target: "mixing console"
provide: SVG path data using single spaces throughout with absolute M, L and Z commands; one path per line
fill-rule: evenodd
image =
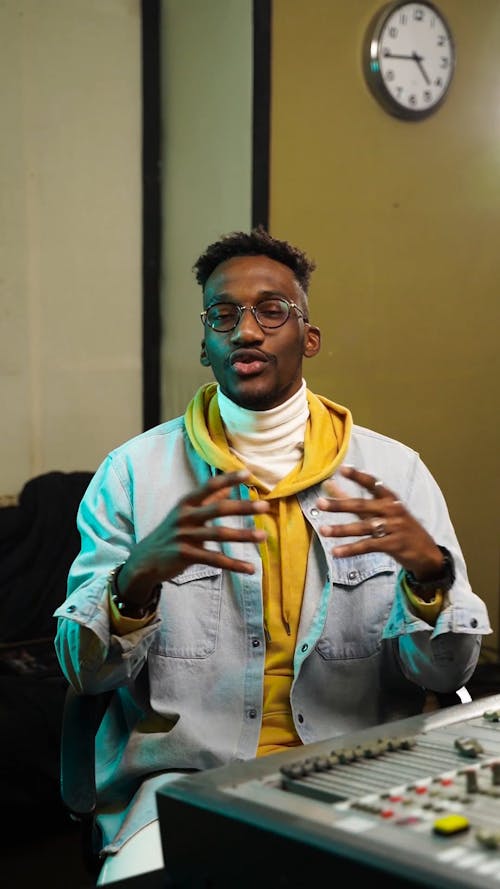
M 242 888 L 248 886 L 290 887 L 311 886 L 329 872 L 347 879 L 382 877 L 384 887 L 423 886 L 451 889 L 458 887 L 500 887 L 500 694 L 467 703 L 254 760 L 187 776 L 159 790 L 157 797 L 165 856 L 179 885 Z

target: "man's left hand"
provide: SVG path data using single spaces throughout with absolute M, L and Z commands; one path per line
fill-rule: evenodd
M 412 572 L 418 580 L 425 580 L 439 575 L 442 568 L 443 556 L 432 537 L 407 509 L 395 493 L 374 476 L 351 467 L 343 466 L 340 471 L 346 477 L 351 479 L 368 491 L 371 497 L 350 497 L 335 482 L 325 482 L 324 486 L 327 496 L 318 498 L 317 505 L 320 509 L 333 513 L 349 513 L 357 517 L 352 521 L 341 524 L 322 525 L 319 532 L 326 537 L 356 537 L 360 539 L 344 545 L 337 545 L 332 548 L 332 554 L 337 557 L 351 556 L 378 551 L 388 553 L 405 569 Z

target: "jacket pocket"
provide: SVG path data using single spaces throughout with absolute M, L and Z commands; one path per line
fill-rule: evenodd
M 372 657 L 381 647 L 383 630 L 388 619 L 393 602 L 396 588 L 397 568 L 395 561 L 385 554 L 373 553 L 342 560 L 335 560 L 331 566 L 331 594 L 324 627 L 315 649 L 326 660 L 346 660 Z
M 217 643 L 220 615 L 222 575 L 221 570 L 211 566 L 199 565 L 191 565 L 178 575 L 163 584 L 162 594 L 160 604 L 162 623 L 151 646 L 151 654 L 180 658 L 205 658 L 215 651 Z

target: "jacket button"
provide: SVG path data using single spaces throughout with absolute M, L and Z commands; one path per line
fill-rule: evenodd
M 249 718 L 253 719 L 256 718 L 257 714 L 257 710 L 252 708 L 252 709 L 249 710 L 248 713 Z
M 309 646 L 308 645 L 307 643 L 304 643 L 301 648 L 302 653 L 307 651 Z
M 477 627 L 478 626 L 478 622 L 476 618 L 472 618 L 470 622 L 470 626 L 473 628 Z
M 312 508 L 310 511 L 310 515 L 314 517 L 318 516 L 319 514 L 319 510 L 316 508 Z
M 358 572 L 355 570 L 348 572 L 348 579 L 352 581 L 353 580 L 355 580 L 358 576 Z
M 72 613 L 77 610 L 75 605 L 69 605 L 66 610 L 68 614 L 69 613 Z
M 254 648 L 259 647 L 260 643 L 260 640 L 256 638 L 253 638 L 252 641 L 252 645 Z
M 304 718 L 302 714 L 298 714 L 298 722 L 302 724 L 304 722 Z

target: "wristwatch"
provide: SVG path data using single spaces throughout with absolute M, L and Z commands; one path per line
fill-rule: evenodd
M 444 593 L 450 590 L 455 580 L 455 570 L 453 557 L 446 547 L 438 545 L 443 557 L 443 565 L 439 576 L 423 580 L 418 580 L 411 571 L 405 570 L 405 580 L 410 589 L 418 596 L 422 594 L 428 595 L 440 591 Z
M 108 588 L 110 596 L 120 616 L 137 620 L 142 620 L 150 616 L 156 611 L 161 593 L 162 585 L 157 583 L 152 590 L 149 599 L 144 603 L 137 603 L 129 602 L 123 597 L 118 588 L 117 579 L 120 571 L 125 563 L 122 563 L 113 569 L 108 576 Z

